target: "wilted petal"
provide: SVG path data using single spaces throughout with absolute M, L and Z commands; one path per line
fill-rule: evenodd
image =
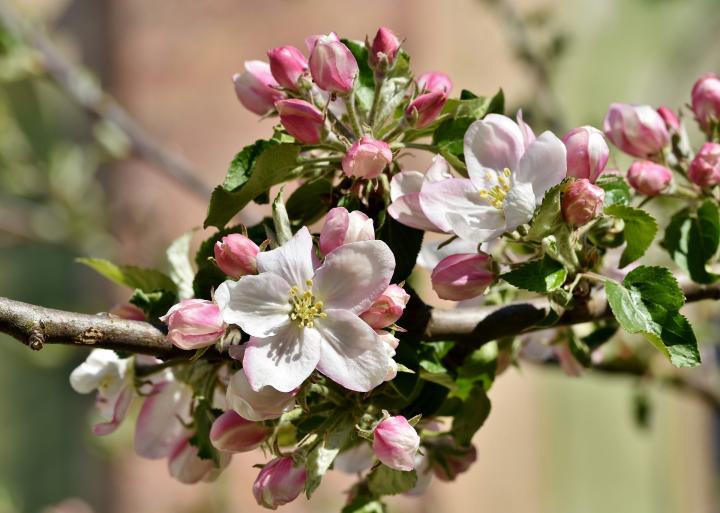
M 508 117 L 495 114 L 490 114 L 483 119 L 472 123 L 466 132 L 464 138 L 464 155 L 470 177 L 478 188 L 485 188 L 485 178 L 488 170 L 493 171 L 501 171 L 506 168 L 513 170 L 517 168 L 518 163 L 525 150 L 525 139 L 523 133 L 518 125 Z
M 279 275 L 269 272 L 258 275 L 246 276 L 236 282 L 227 281 L 220 285 L 215 293 L 215 300 L 221 311 L 224 321 L 229 324 L 237 324 L 247 333 L 252 336 L 263 337 L 274 335 L 280 331 L 290 322 L 289 315 L 291 307 L 288 301 L 291 286 Z
M 320 349 L 321 337 L 314 328 L 301 328 L 294 323 L 290 323 L 275 335 L 267 338 L 258 338 L 252 337 L 247 344 L 243 360 L 243 369 L 253 390 L 258 391 L 267 386 L 271 386 L 281 392 L 289 392 L 295 389 L 310 375 L 317 365 L 320 355 Z
M 539 204 L 548 188 L 560 183 L 565 178 L 567 169 L 566 150 L 563 142 L 550 132 L 546 130 L 529 146 L 527 151 L 520 161 L 515 177 L 516 182 L 526 182 L 532 184 L 536 200 Z
M 307 228 L 303 227 L 288 241 L 280 247 L 270 251 L 262 252 L 257 255 L 258 272 L 271 272 L 282 277 L 292 286 L 299 286 L 304 287 L 305 282 L 312 278 L 313 271 L 312 262 L 312 238 Z
M 532 218 L 536 205 L 536 201 L 532 185 L 528 183 L 516 183 L 514 187 L 507 193 L 503 206 L 507 231 L 511 231 L 520 225 L 529 222 Z
M 328 317 L 317 324 L 322 338 L 321 355 L 317 367 L 319 371 L 337 383 L 350 390 L 365 392 L 371 390 L 386 379 L 388 367 L 388 352 L 385 345 L 372 328 L 355 315 L 345 310 L 327 310 Z

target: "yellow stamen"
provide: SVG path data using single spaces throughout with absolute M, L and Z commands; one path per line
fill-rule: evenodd
M 497 173 L 494 175 L 489 171 L 486 172 L 486 178 L 488 182 L 495 178 L 498 184 L 486 189 L 481 189 L 479 192 L 480 197 L 486 200 L 492 206 L 498 209 L 501 209 L 505 198 L 512 186 L 511 181 L 512 172 L 508 168 L 504 168 L 502 173 Z
M 324 305 L 322 301 L 317 302 L 311 290 L 306 290 L 300 294 L 297 286 L 290 288 L 289 297 L 289 302 L 291 306 L 291 310 L 289 314 L 290 319 L 295 322 L 301 327 L 306 328 L 313 328 L 315 318 L 326 318 L 327 314 L 323 310 Z M 306 287 L 312 287 L 312 280 L 306 280 Z

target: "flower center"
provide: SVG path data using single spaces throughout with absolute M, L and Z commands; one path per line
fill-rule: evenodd
M 303 328 L 310 328 L 314 327 L 314 320 L 317 318 L 324 318 L 328 316 L 323 311 L 323 301 L 317 301 L 310 289 L 300 293 L 299 287 L 295 286 L 290 289 L 289 296 L 289 302 L 291 306 L 291 310 L 289 314 L 290 319 Z M 312 287 L 312 280 L 307 280 L 305 285 L 309 288 Z
M 508 192 L 511 188 L 511 183 L 510 179 L 512 174 L 509 168 L 504 168 L 503 173 L 493 173 L 487 170 L 486 179 L 490 183 L 495 177 L 497 184 L 489 188 L 479 190 L 479 195 L 492 206 L 498 209 L 501 209 L 505 198 Z
M 100 380 L 98 384 L 98 388 L 101 392 L 105 392 L 109 389 L 113 382 L 113 377 L 108 373 L 103 376 Z

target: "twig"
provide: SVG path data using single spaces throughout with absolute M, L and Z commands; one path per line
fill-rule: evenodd
M 0 0 L 0 22 L 16 37 L 32 48 L 42 57 L 44 68 L 52 79 L 82 108 L 92 116 L 103 120 L 119 128 L 130 141 L 132 155 L 151 163 L 158 170 L 204 200 L 210 197 L 210 188 L 198 178 L 198 174 L 187 161 L 165 149 L 154 139 L 110 96 L 101 89 L 89 76 L 60 53 L 48 37 L 17 13 L 10 0 Z

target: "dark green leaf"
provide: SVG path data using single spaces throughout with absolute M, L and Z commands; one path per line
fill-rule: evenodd
M 359 72 L 355 86 L 355 90 L 356 101 L 363 110 L 369 111 L 372 105 L 374 94 L 374 73 L 369 66 L 368 61 L 369 53 L 363 42 L 345 39 L 340 41 L 347 46 L 357 61 Z
M 626 246 L 621 256 L 619 267 L 624 267 L 642 257 L 649 247 L 657 234 L 657 223 L 653 217 L 645 211 L 640 209 L 624 205 L 616 204 L 604 209 L 606 214 L 623 220 L 624 224 L 624 237 L 626 242 Z
M 400 471 L 392 469 L 384 465 L 379 465 L 368 475 L 367 482 L 370 492 L 377 497 L 388 495 L 394 495 L 406 492 L 414 487 L 417 481 L 417 476 L 415 471 Z
M 194 434 L 189 440 L 190 444 L 198 449 L 198 457 L 202 459 L 211 460 L 217 469 L 220 465 L 220 461 L 218 452 L 212 444 L 210 440 L 210 431 L 213 423 L 218 416 L 220 412 L 213 409 L 211 403 L 205 398 L 200 399 L 195 407 L 193 414 Z
M 333 195 L 333 187 L 330 181 L 326 179 L 318 179 L 306 183 L 299 187 L 289 198 L 286 204 L 288 215 L 294 226 L 306 226 L 310 225 L 322 217 L 329 209 L 332 205 Z
M 351 416 L 343 416 L 339 419 L 333 417 L 332 421 L 333 427 L 323 434 L 323 441 L 316 446 L 307 456 L 307 478 L 305 488 L 307 497 L 310 498 L 319 485 L 323 477 L 332 464 L 335 458 L 343 447 L 347 445 L 354 433 L 355 423 Z
M 379 500 L 375 498 L 361 495 L 354 498 L 350 503 L 343 507 L 340 513 L 386 513 L 385 505 Z
M 687 257 L 688 251 L 688 237 L 690 228 L 692 221 L 689 208 L 684 208 L 673 215 L 666 229 L 664 238 L 661 244 L 668 252 L 673 260 L 683 269 L 687 271 L 688 267 Z
M 478 382 L 471 391 L 469 396 L 463 403 L 460 409 L 454 417 L 452 425 L 452 433 L 454 437 L 460 445 L 469 446 L 474 435 L 482 426 L 489 415 L 491 408 L 491 403 L 482 384 Z
M 377 234 L 377 238 L 385 242 L 390 248 L 395 256 L 396 266 L 394 274 L 392 278 L 392 283 L 397 283 L 407 279 L 414 267 L 421 247 L 424 234 L 423 231 L 408 227 L 398 222 L 393 218 L 388 216 L 384 224 Z
M 146 315 L 149 321 L 154 325 L 164 327 L 164 323 L 161 323 L 158 318 L 164 316 L 168 311 L 177 301 L 177 295 L 173 292 L 163 291 L 159 291 L 147 293 L 139 289 L 136 289 L 130 299 L 129 302 L 142 310 Z
M 528 262 L 513 270 L 500 276 L 504 280 L 514 286 L 523 289 L 535 292 L 544 293 L 558 289 L 564 284 L 567 277 L 567 269 L 560 263 L 545 255 L 542 259 Z
M 117 265 L 107 260 L 91 258 L 79 258 L 77 261 L 92 268 L 103 276 L 116 283 L 148 292 L 163 290 L 170 292 L 177 292 L 177 287 L 170 277 L 160 271 L 133 266 L 125 266 Z
M 720 241 L 720 213 L 714 200 L 708 199 L 699 207 L 695 216 L 693 217 L 688 236 L 687 252 L 687 263 L 691 278 L 698 283 L 707 284 L 714 283 L 720 277 L 714 273 L 708 272 L 707 265 L 713 258 L 717 252 Z

